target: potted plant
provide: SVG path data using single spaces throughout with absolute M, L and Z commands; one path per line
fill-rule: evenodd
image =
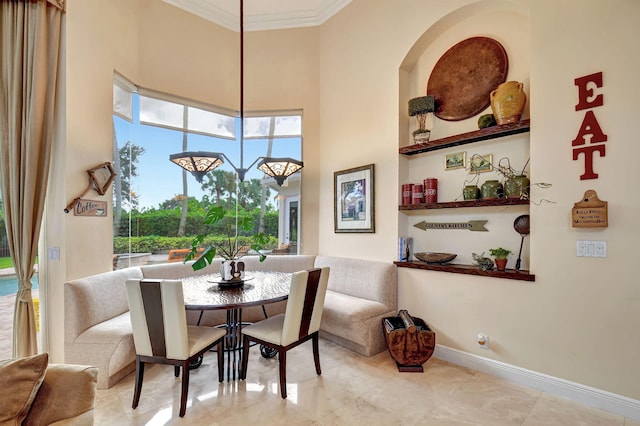
M 414 98 L 409 100 L 408 107 L 409 116 L 416 116 L 418 127 L 413 133 L 414 143 L 428 142 L 430 137 L 430 129 L 427 129 L 426 123 L 428 115 L 435 111 L 435 98 L 430 95 Z
M 197 258 L 192 265 L 193 270 L 198 270 L 203 268 L 212 263 L 217 254 L 224 259 L 221 269 L 222 279 L 230 279 L 225 277 L 225 265 L 231 262 L 237 262 L 245 253 L 238 241 L 240 231 L 249 232 L 254 229 L 254 220 L 252 216 L 241 216 L 237 215 L 234 209 L 229 215 L 227 209 L 221 206 L 211 206 L 207 212 L 204 221 L 205 224 L 212 225 L 222 222 L 226 238 L 222 242 L 207 245 L 201 253 L 198 251 L 203 244 L 205 238 L 204 234 L 198 235 L 192 240 L 191 250 L 185 258 L 185 262 Z M 269 240 L 268 236 L 263 233 L 258 233 L 251 236 L 251 240 L 250 249 L 258 253 L 260 263 L 267 258 L 263 251 Z
M 493 256 L 495 261 L 497 270 L 499 271 L 503 271 L 506 269 L 507 257 L 512 253 L 510 250 L 500 247 L 497 248 L 493 248 L 489 250 L 491 256 Z

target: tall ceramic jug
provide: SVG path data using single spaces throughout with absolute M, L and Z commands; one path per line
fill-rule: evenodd
M 490 98 L 492 111 L 498 125 L 514 123 L 519 123 L 527 98 L 523 88 L 523 83 L 513 81 L 509 81 L 499 85 L 497 88 L 490 93 Z

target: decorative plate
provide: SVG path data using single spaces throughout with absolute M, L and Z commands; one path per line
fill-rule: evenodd
M 439 264 L 446 263 L 454 259 L 458 254 L 445 253 L 423 252 L 418 253 L 414 253 L 414 256 L 421 261 L 428 263 Z
M 474 37 L 462 41 L 450 48 L 437 62 L 430 76 L 427 87 L 427 94 L 435 97 L 437 107 L 435 113 L 438 118 L 450 121 L 459 121 L 473 116 L 484 110 L 490 103 L 490 93 L 506 80 L 508 68 L 508 59 L 505 49 L 500 43 L 493 39 L 485 37 Z

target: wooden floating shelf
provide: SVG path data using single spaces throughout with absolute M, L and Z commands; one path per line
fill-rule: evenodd
M 405 155 L 414 155 L 430 151 L 438 150 L 461 145 L 522 133 L 530 132 L 530 119 L 523 120 L 518 123 L 490 127 L 478 130 L 439 139 L 432 140 L 428 142 L 415 144 L 399 148 L 399 153 Z
M 485 271 L 471 265 L 449 264 L 428 264 L 423 262 L 413 261 L 406 262 L 396 261 L 393 263 L 402 268 L 409 268 L 444 272 L 471 275 L 491 277 L 496 278 L 516 280 L 533 282 L 535 279 L 535 275 L 529 273 L 529 271 L 521 270 L 517 272 L 511 269 L 504 271 L 491 270 Z
M 399 210 L 404 211 L 434 209 L 459 208 L 485 207 L 519 205 L 529 205 L 530 203 L 528 199 L 511 198 L 500 198 L 498 199 L 470 200 L 435 203 L 427 203 L 407 205 L 399 205 Z

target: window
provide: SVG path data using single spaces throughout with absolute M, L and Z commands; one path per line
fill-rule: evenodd
M 189 248 L 194 235 L 203 233 L 215 235 L 215 230 L 207 229 L 203 222 L 205 212 L 211 205 L 236 206 L 241 213 L 254 216 L 255 232 L 263 232 L 271 238 L 268 247 L 272 254 L 298 254 L 300 173 L 290 176 L 282 187 L 255 167 L 255 161 L 264 156 L 301 159 L 302 115 L 300 111 L 244 113 L 244 136 L 240 138 L 240 117 L 234 111 L 136 87 L 121 76 L 114 77 L 114 167 L 118 175 L 114 182 L 113 218 L 114 222 L 114 269 L 138 264 L 167 262 L 169 251 Z M 224 153 L 229 160 L 204 177 L 202 183 L 169 160 L 169 155 L 184 151 L 207 151 Z M 239 183 L 235 168 L 248 168 L 244 181 Z

